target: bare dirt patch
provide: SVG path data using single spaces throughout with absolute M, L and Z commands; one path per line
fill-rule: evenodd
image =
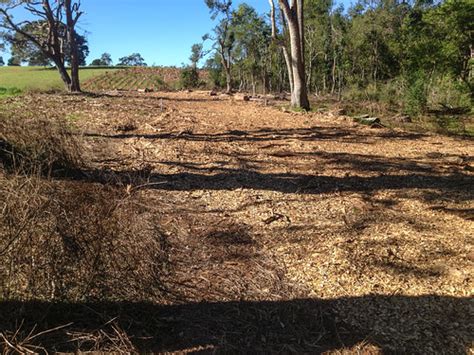
M 205 92 L 136 94 L 114 93 L 84 96 L 58 95 L 37 95 L 8 99 L 3 109 L 67 117 L 79 128 L 88 147 L 87 170 L 81 178 L 87 182 L 112 183 L 140 196 L 166 237 L 171 266 L 166 281 L 169 293 L 165 301 L 151 297 L 128 300 L 130 304 L 114 303 L 112 297 L 106 306 L 84 302 L 70 306 L 73 313 L 83 309 L 111 309 L 108 315 L 121 314 L 120 325 L 135 348 L 144 351 L 176 351 L 180 350 L 297 352 L 354 351 L 378 352 L 382 351 L 463 353 L 472 347 L 472 295 L 474 215 L 474 146 L 470 140 L 361 126 L 337 114 L 295 113 L 282 112 L 277 106 L 235 100 L 231 97 L 211 97 Z M 128 320 L 137 316 L 147 319 L 142 327 Z

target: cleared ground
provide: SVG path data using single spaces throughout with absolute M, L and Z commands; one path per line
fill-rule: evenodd
M 98 96 L 38 95 L 7 99 L 8 106 L 46 116 L 52 112 L 70 118 L 82 131 L 89 150 L 90 179 L 97 177 L 121 184 L 126 191 L 137 191 L 152 207 L 167 238 L 171 270 L 163 281 L 169 290 L 166 297 L 78 303 L 20 303 L 25 315 L 46 310 L 57 326 L 72 322 L 77 331 L 91 331 L 115 318 L 126 333 L 127 344 L 143 351 L 193 351 L 340 352 L 347 351 L 419 353 L 465 353 L 473 350 L 473 323 L 472 282 L 474 255 L 474 146 L 471 140 L 366 127 L 330 112 L 305 114 L 283 112 L 276 107 L 235 100 L 230 97 L 211 97 L 205 92 L 137 94 L 112 92 Z M 18 302 L 1 305 L 4 311 L 19 308 Z M 85 317 L 97 317 L 97 323 L 80 321 Z

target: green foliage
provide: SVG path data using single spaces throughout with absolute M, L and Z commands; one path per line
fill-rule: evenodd
M 472 108 L 474 68 L 470 58 L 474 32 L 474 2 L 467 0 L 447 0 L 440 2 L 417 2 L 413 3 L 395 0 L 360 1 L 350 8 L 348 14 L 344 15 L 333 9 L 330 1 L 310 0 L 307 4 L 309 8 L 307 22 L 308 33 L 307 58 L 311 90 L 320 93 L 335 93 L 339 87 L 343 87 L 344 97 L 356 100 L 382 101 L 415 117 L 440 107 L 465 108 Z
M 440 75 L 433 78 L 433 82 L 429 89 L 427 101 L 428 106 L 434 108 L 438 107 L 453 108 L 457 108 L 467 110 L 472 106 L 472 97 L 471 99 L 472 92 L 468 83 L 462 80 L 454 78 L 452 75 L 447 74 L 443 75 Z
M 269 55 L 269 48 L 271 41 L 271 29 L 269 25 L 263 17 L 259 16 L 255 9 L 244 3 L 242 4 L 234 11 L 232 23 L 232 27 L 235 34 L 235 43 L 233 55 L 241 81 L 248 82 L 254 87 L 257 78 L 265 76 L 267 71 L 267 67 L 270 60 Z
M 9 96 L 13 96 L 21 94 L 22 91 L 20 89 L 16 88 L 8 88 L 0 87 L 0 98 L 3 97 Z
M 91 62 L 90 66 L 103 67 L 108 67 L 112 65 L 113 63 L 111 55 L 108 53 L 103 53 L 100 58 L 96 59 Z
M 17 61 L 26 63 L 31 66 L 47 66 L 51 65 L 51 59 L 37 46 L 20 33 L 17 32 L 12 35 L 7 35 L 6 38 L 11 46 L 11 54 Z M 45 41 L 48 35 L 46 21 L 34 21 L 26 24 L 21 27 L 21 30 Z M 78 50 L 79 65 L 84 66 L 86 63 L 86 59 L 89 53 L 89 49 L 87 39 L 83 36 L 76 33 L 75 35 L 76 43 Z M 66 42 L 64 50 L 66 63 L 70 63 L 70 55 L 69 44 Z
M 5 64 L 4 60 L 2 56 L 0 56 L 0 66 L 4 66 Z
M 10 66 L 20 66 L 21 63 L 20 60 L 16 57 L 13 56 L 9 58 L 7 65 Z
M 232 7 L 232 0 L 205 0 L 206 7 L 207 6 L 210 10 L 212 15 L 212 19 L 215 19 L 221 13 L 229 13 Z
M 413 116 L 417 116 L 425 111 L 427 106 L 427 78 L 423 71 L 418 71 L 407 78 L 407 83 L 406 93 L 404 99 L 405 112 Z
M 199 74 L 198 70 L 194 67 L 186 67 L 182 69 L 180 76 L 180 86 L 183 88 L 187 89 L 191 89 L 199 87 L 200 82 L 199 79 Z
M 197 44 L 192 45 L 191 52 L 190 60 L 192 64 L 193 67 L 197 67 L 198 64 L 204 55 L 203 48 L 203 44 L 199 43 Z
M 224 87 L 225 83 L 225 77 L 222 66 L 221 61 L 218 54 L 216 53 L 206 61 L 205 68 L 209 73 L 209 78 L 211 86 L 216 88 L 220 88 Z
M 147 65 L 143 57 L 138 53 L 134 53 L 130 55 L 120 58 L 119 57 L 119 62 L 116 66 L 129 66 L 146 67 Z

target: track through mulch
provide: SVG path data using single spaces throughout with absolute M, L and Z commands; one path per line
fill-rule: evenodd
M 113 349 L 165 352 L 185 351 L 221 352 L 448 353 L 473 353 L 474 315 L 472 296 L 474 249 L 474 146 L 472 140 L 362 126 L 334 113 L 287 113 L 277 108 L 285 102 L 270 102 L 269 106 L 225 96 L 211 97 L 205 92 L 137 94 L 113 92 L 90 96 L 38 95 L 9 99 L 6 104 L 19 110 L 70 117 L 83 134 L 89 150 L 89 179 L 117 183 L 141 197 L 166 235 L 170 261 L 166 282 L 169 293 L 165 301 L 149 299 L 102 303 L 46 304 L 2 303 L 3 311 L 22 308 L 16 316 L 28 318 L 46 308 L 57 325 L 74 322 L 68 336 L 77 340 L 82 334 L 85 346 L 100 338 Z M 99 333 L 105 323 L 109 332 Z

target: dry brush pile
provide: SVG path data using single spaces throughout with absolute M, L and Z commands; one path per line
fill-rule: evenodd
M 84 165 L 83 148 L 80 139 L 67 122 L 58 118 L 48 119 L 21 117 L 10 118 L 2 117 L 0 125 L 0 258 L 0 300 L 61 300 L 74 301 L 120 299 L 142 299 L 161 294 L 163 286 L 159 279 L 166 261 L 163 236 L 145 207 L 139 207 L 138 198 L 123 187 L 106 185 L 81 180 Z

